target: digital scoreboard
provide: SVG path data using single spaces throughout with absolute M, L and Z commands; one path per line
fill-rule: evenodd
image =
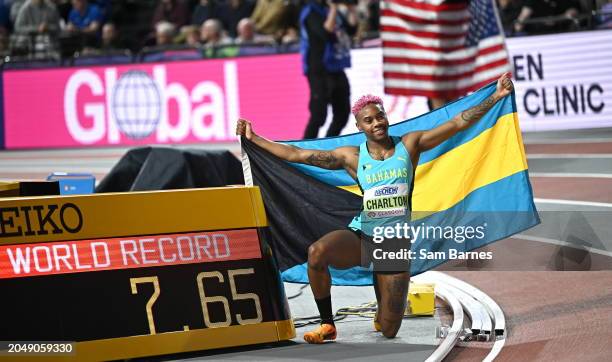
M 293 338 L 295 334 L 279 273 L 263 236 L 267 223 L 259 189 L 251 186 L 187 190 L 0 199 L 0 341 L 30 342 L 29 356 L 39 355 L 42 347 L 47 360 L 112 360 L 277 341 Z M 44 341 L 49 347 L 55 341 L 73 341 L 71 353 L 50 353 L 42 346 Z M 4 344 L 0 359 L 13 360 L 29 351 L 13 344 L 10 352 Z

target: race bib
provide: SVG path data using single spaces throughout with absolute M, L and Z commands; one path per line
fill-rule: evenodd
M 398 183 L 400 184 L 382 185 L 365 190 L 363 199 L 364 213 L 368 218 L 384 218 L 398 216 L 403 216 L 407 215 L 408 209 L 408 195 L 409 191 L 407 183 Z

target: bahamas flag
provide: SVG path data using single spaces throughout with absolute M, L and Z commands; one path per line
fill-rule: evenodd
M 534 203 L 513 93 L 498 102 L 480 121 L 431 150 L 421 154 L 415 173 L 415 181 L 412 199 L 413 214 L 411 220 L 413 235 L 411 248 L 412 254 L 410 269 L 412 275 L 424 272 L 451 259 L 460 258 L 462 254 L 522 231 L 538 224 L 539 218 Z M 346 228 L 350 220 L 361 211 L 361 195 L 355 181 L 343 170 L 332 171 L 306 165 L 288 163 L 266 152 L 247 140 L 243 140 L 243 164 L 245 171 L 245 179 L 260 187 L 270 225 L 265 236 L 272 248 L 285 281 L 308 282 L 306 265 L 308 247 L 324 234 L 334 230 Z M 496 83 L 491 84 L 442 108 L 412 119 L 390 126 L 389 135 L 400 136 L 410 132 L 431 129 L 447 121 L 460 112 L 478 104 L 495 92 Z M 365 141 L 365 135 L 359 133 L 323 139 L 283 142 L 303 148 L 329 150 L 343 146 L 357 146 Z M 345 270 L 332 270 L 332 282 L 337 285 L 371 285 L 371 270 L 359 266 Z

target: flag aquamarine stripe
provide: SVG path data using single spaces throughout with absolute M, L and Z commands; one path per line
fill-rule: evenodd
M 461 243 L 445 240 L 416 240 L 411 249 L 418 253 L 421 248 L 426 251 L 440 251 L 447 252 L 452 248 L 462 251 L 468 251 L 478 248 L 527 229 L 536 225 L 540 222 L 533 200 L 533 196 L 528 176 L 528 171 L 524 170 L 475 190 L 460 202 L 451 208 L 416 221 L 415 225 L 448 226 L 446 225 L 469 226 L 486 224 L 484 235 L 483 239 L 467 241 Z M 345 270 L 336 270 L 330 269 L 333 285 L 371 285 L 371 272 L 361 267 L 355 267 Z M 411 276 L 427 271 L 449 260 L 447 259 L 423 259 L 417 257 L 411 264 Z M 285 270 L 282 274 L 284 280 L 289 282 L 308 283 L 306 263 Z
M 355 267 L 343 270 L 336 269 L 332 267 L 329 267 L 332 285 L 351 286 L 363 286 L 372 285 L 372 273 L 370 270 L 360 267 Z M 281 273 L 282 280 L 286 282 L 308 284 L 307 263 L 303 263 L 286 270 Z
M 496 81 L 484 87 L 473 94 L 457 100 L 435 111 L 390 126 L 389 134 L 400 136 L 410 132 L 431 129 L 450 120 L 455 114 L 479 104 L 492 94 L 496 88 Z M 494 126 L 499 118 L 505 115 L 516 111 L 512 93 L 512 95 L 501 100 L 480 120 L 470 128 L 457 134 L 433 149 L 421 154 L 419 164 L 426 163 L 455 148 L 470 141 L 486 130 Z M 365 141 L 365 136 L 361 133 L 313 140 L 291 141 L 283 142 L 302 148 L 329 150 L 344 146 L 357 146 Z M 345 186 L 354 185 L 355 181 L 343 170 L 327 170 L 308 165 L 289 163 L 294 167 L 306 174 L 328 184 L 336 186 Z

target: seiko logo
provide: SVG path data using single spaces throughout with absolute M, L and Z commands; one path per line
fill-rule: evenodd
M 397 194 L 398 190 L 398 187 L 396 186 L 386 186 L 388 187 L 384 187 L 375 191 L 374 196 L 385 196 Z
M 82 229 L 83 223 L 83 215 L 79 208 L 73 203 L 66 203 L 61 205 L 52 204 L 50 205 L 40 205 L 16 207 L 8 207 L 0 208 L 0 238 L 22 236 L 54 234 L 71 233 L 77 233 Z

